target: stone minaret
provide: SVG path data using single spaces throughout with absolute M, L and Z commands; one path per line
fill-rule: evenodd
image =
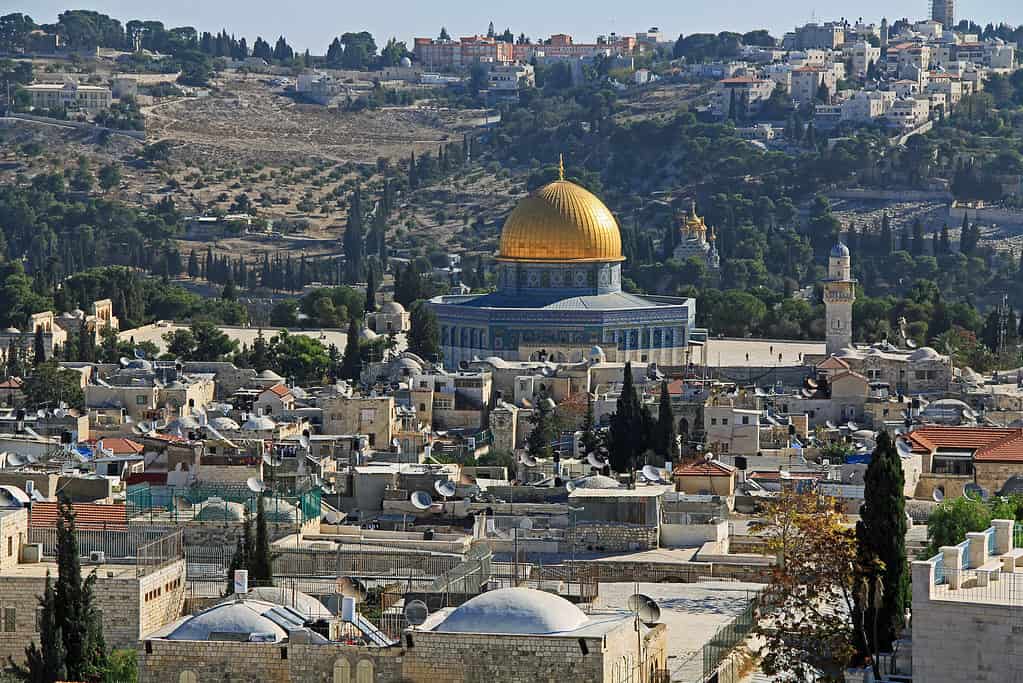
M 851 276 L 851 263 L 849 249 L 840 241 L 830 252 L 828 270 L 828 277 L 824 282 L 823 300 L 826 308 L 826 353 L 830 355 L 835 353 L 840 349 L 852 345 L 852 311 L 855 298 L 855 288 L 856 282 Z

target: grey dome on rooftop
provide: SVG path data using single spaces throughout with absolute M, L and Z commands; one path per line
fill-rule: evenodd
M 544 591 L 521 587 L 513 587 L 486 592 L 469 600 L 457 608 L 435 628 L 435 632 L 454 633 L 483 633 L 535 635 L 568 632 L 576 630 L 588 622 L 587 616 L 576 606 L 564 598 Z
M 849 258 L 850 252 L 847 246 L 841 242 L 836 243 L 831 250 L 830 255 L 831 257 L 842 258 Z

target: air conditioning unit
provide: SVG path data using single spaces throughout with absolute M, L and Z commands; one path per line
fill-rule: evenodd
M 106 560 L 105 559 L 105 551 L 91 551 L 89 554 L 89 562 L 93 564 L 104 564 Z
M 21 562 L 25 564 L 32 564 L 41 562 L 43 557 L 43 545 L 40 543 L 34 543 L 30 544 L 23 544 L 21 547 Z

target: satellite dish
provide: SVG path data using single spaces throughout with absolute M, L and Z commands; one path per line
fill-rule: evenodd
M 393 438 L 391 443 L 394 448 L 398 448 L 400 447 L 400 443 L 399 439 L 395 438 Z
M 565 488 L 568 493 L 572 493 L 577 487 L 574 481 L 569 480 L 565 482 Z
M 520 521 L 518 525 L 520 529 L 527 531 L 533 529 L 533 523 L 530 517 L 523 517 Z
M 328 510 L 325 516 L 325 519 L 328 524 L 335 525 L 342 521 L 342 515 L 338 511 L 334 510 Z
M 250 491 L 257 493 L 262 493 L 266 488 L 266 487 L 263 481 L 257 477 L 252 477 L 247 480 L 247 485 Z
M 916 349 L 917 345 L 915 341 L 911 339 L 906 339 L 906 346 L 910 349 Z
M 657 622 L 660 617 L 660 609 L 655 600 L 644 594 L 637 593 L 630 596 L 627 603 L 629 610 L 633 612 L 644 624 L 651 625 Z
M 434 488 L 438 494 L 445 498 L 455 495 L 456 489 L 455 484 L 449 480 L 437 480 L 434 484 Z
M 535 467 L 537 464 L 537 459 L 527 453 L 520 454 L 519 461 L 520 463 L 527 467 Z
M 817 381 L 812 378 L 807 378 L 805 382 L 806 386 L 811 389 L 815 390 L 819 388 Z
M 649 483 L 660 483 L 664 480 L 662 471 L 657 467 L 650 465 L 645 465 L 642 469 L 641 474 Z
M 419 510 L 428 510 L 433 504 L 432 498 L 428 492 L 419 490 L 412 493 L 410 497 L 410 501 L 415 508 Z
M 130 358 L 124 357 L 119 358 L 119 363 L 121 366 L 126 368 L 132 362 Z
M 591 466 L 599 469 L 603 467 L 605 464 L 596 454 L 591 452 L 592 453 L 587 454 L 587 461 Z
M 53 413 L 56 418 L 61 419 L 67 416 L 67 410 L 62 408 L 56 408 Z
M 943 487 L 938 487 L 933 490 L 932 497 L 934 501 L 939 503 L 943 501 L 945 497 L 945 493 L 944 492 Z
M 299 442 L 302 449 L 308 450 L 310 445 L 310 438 L 304 434 L 299 437 Z
M 8 454 L 7 460 L 7 464 L 11 466 L 18 467 L 22 466 L 26 464 L 26 462 L 21 454 L 16 453 Z
M 39 459 L 37 455 L 31 454 L 27 454 L 24 456 L 28 464 L 34 464 L 38 463 Z
M 979 500 L 986 501 L 990 496 L 989 492 L 979 485 L 973 482 L 970 482 L 964 486 L 964 494 L 969 497 Z
M 262 459 L 264 464 L 271 467 L 280 467 L 283 463 L 283 459 L 281 456 L 272 454 L 263 454 Z
M 138 428 L 144 433 L 149 433 L 154 429 L 150 423 L 143 421 L 138 424 Z
M 850 421 L 847 422 L 845 426 L 852 432 L 858 431 L 859 429 L 858 425 L 854 422 L 850 420 Z
M 45 409 L 39 409 L 36 411 L 36 415 L 38 419 L 45 419 L 47 414 Z
M 141 435 L 145 434 L 144 430 L 140 427 L 142 426 L 136 424 L 132 426 L 132 432 L 136 435 Z
M 898 452 L 900 456 L 905 457 L 910 457 L 912 454 L 912 446 L 907 442 L 903 439 L 899 438 L 900 439 L 896 439 L 896 447 Z
M 837 425 L 833 422 L 829 420 L 828 419 L 825 423 L 826 428 L 830 430 L 832 430 L 837 429 Z
M 429 609 L 425 602 L 418 600 L 412 600 L 406 606 L 404 610 L 404 614 L 407 622 L 414 627 L 422 625 L 426 620 L 429 614 Z

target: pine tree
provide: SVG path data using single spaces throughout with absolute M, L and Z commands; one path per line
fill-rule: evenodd
M 409 189 L 414 191 L 418 186 L 418 180 L 417 165 L 415 155 L 413 150 L 410 157 L 408 175 L 408 181 Z
M 944 255 L 951 254 L 952 250 L 950 235 L 947 224 L 942 227 L 939 248 L 940 246 L 940 253 Z
M 865 488 L 864 499 L 856 529 L 857 543 L 864 583 L 874 591 L 877 583 L 873 578 L 880 578 L 883 590 L 864 604 L 859 603 L 862 597 L 857 590 L 858 613 L 869 627 L 865 629 L 856 628 L 858 639 L 862 639 L 862 632 L 866 631 L 868 643 L 860 643 L 862 652 L 889 652 L 903 625 L 909 579 L 905 545 L 906 521 L 904 494 L 904 477 L 900 457 L 893 441 L 886 431 L 878 435 L 876 447 L 864 477 Z M 876 643 L 873 637 L 876 618 Z
M 340 378 L 355 382 L 358 381 L 361 374 L 361 358 L 359 344 L 359 330 L 357 318 L 353 315 L 350 319 L 347 335 L 345 350 L 340 371 Z
M 6 357 L 6 366 L 5 371 L 7 376 L 12 377 L 22 377 L 23 371 L 20 363 L 19 350 L 13 339 L 9 342 Z
M 669 459 L 674 451 L 675 429 L 673 413 L 667 380 L 662 380 L 661 385 L 657 420 L 654 430 L 653 449 L 656 454 L 665 460 Z
M 189 277 L 194 279 L 198 277 L 200 273 L 200 269 L 197 255 L 194 249 L 190 251 L 188 262 L 187 270 Z
M 411 352 L 427 360 L 440 356 L 440 330 L 436 315 L 425 302 L 420 301 L 413 305 L 410 315 L 410 328 L 408 334 L 408 347 Z
M 914 256 L 922 255 L 924 251 L 924 235 L 923 224 L 919 218 L 914 221 L 912 229 L 913 229 L 911 251 Z
M 249 570 L 251 566 L 254 552 L 251 528 L 251 521 L 249 511 L 246 510 L 244 523 L 242 528 L 243 536 L 237 539 L 235 552 L 230 563 L 228 573 L 226 591 L 226 595 L 231 595 L 234 591 L 234 575 L 235 571 L 240 569 Z
M 545 394 L 536 395 L 536 404 L 527 421 L 532 425 L 532 430 L 527 438 L 526 449 L 529 455 L 535 458 L 546 458 L 552 455 L 551 441 L 556 437 L 556 429 L 553 418 L 552 411 L 546 403 L 548 398 Z
M 257 332 L 257 336 L 253 343 L 250 355 L 250 365 L 257 372 L 262 372 L 268 369 L 270 365 L 270 358 L 268 346 L 261 328 Z

